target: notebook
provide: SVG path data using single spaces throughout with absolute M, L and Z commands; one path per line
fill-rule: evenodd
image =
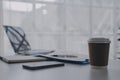
M 14 55 L 12 56 L 1 56 L 1 60 L 8 63 L 16 63 L 27 62 L 31 62 L 40 61 L 44 61 L 48 59 L 41 57 L 25 56 L 18 55 Z

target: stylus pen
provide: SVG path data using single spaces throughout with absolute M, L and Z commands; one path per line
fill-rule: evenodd
M 52 64 L 39 66 L 35 66 L 31 67 L 26 65 L 23 65 L 23 68 L 27 69 L 32 70 L 44 69 L 57 67 L 64 66 L 64 63 L 60 63 L 56 64 Z

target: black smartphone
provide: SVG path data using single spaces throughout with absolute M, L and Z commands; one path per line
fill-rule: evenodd
M 58 62 L 38 62 L 40 63 L 36 63 L 23 65 L 21 66 L 25 69 L 32 70 L 36 70 L 45 69 L 57 67 L 64 66 L 64 63 Z

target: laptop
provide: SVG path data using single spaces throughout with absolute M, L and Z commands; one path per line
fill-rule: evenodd
M 56 51 L 53 50 L 26 50 L 22 51 L 18 51 L 17 53 L 23 55 L 28 55 L 41 54 L 46 55 L 52 53 Z
M 10 26 L 4 25 L 4 28 L 8 37 L 13 48 L 15 52 L 15 53 L 24 55 L 39 54 L 47 54 L 52 53 L 55 51 L 53 50 L 44 50 L 38 49 L 40 50 L 35 50 L 31 49 L 31 47 L 29 43 L 26 38 L 26 34 L 25 33 L 21 27 Z

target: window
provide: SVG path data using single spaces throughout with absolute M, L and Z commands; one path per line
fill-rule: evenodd
M 33 6 L 32 3 L 23 2 L 11 1 L 4 1 L 3 5 L 4 3 L 4 9 L 7 10 L 15 11 L 24 12 L 28 11 L 29 12 L 33 10 Z
M 113 15 L 114 17 L 113 8 L 114 10 L 113 0 L 65 0 L 3 0 L 4 2 L 4 25 L 19 26 L 23 28 L 26 33 L 28 37 L 29 42 L 30 42 L 32 47 L 36 49 L 52 49 L 68 51 L 75 53 L 87 54 L 88 56 L 88 46 L 87 41 L 89 38 L 90 37 L 94 37 L 98 36 L 107 37 L 111 39 L 113 42 L 113 34 L 114 36 L 113 29 Z M 113 53 L 113 48 L 111 48 L 111 53 Z M 113 44 L 112 42 L 111 47 Z M 109 54 L 112 55 L 114 54 Z

